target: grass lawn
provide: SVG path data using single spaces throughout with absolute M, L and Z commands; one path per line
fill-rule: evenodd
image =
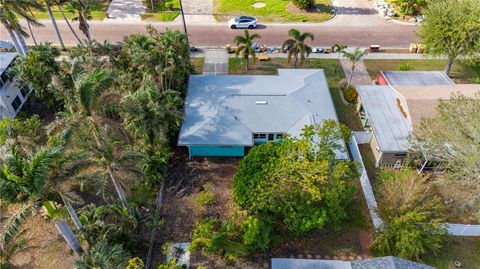
M 92 6 L 92 10 L 91 15 L 93 20 L 101 20 L 105 19 L 107 10 L 109 5 L 109 0 L 105 0 L 100 2 L 100 4 Z M 37 19 L 48 19 L 50 18 L 48 13 L 45 9 L 45 11 L 33 11 L 34 15 Z M 64 20 L 57 6 L 51 6 L 52 12 L 56 19 L 60 19 Z M 64 12 L 66 17 L 71 20 L 74 15 L 73 13 L 69 12 L 67 8 L 68 4 L 63 4 L 62 7 L 63 12 Z
M 438 269 L 452 269 L 456 268 L 453 263 L 456 261 L 460 261 L 462 265 L 461 269 L 462 268 L 480 268 L 480 237 L 447 237 L 447 240 L 443 249 L 436 255 L 430 255 L 424 258 L 424 262 L 437 268 Z
M 193 74 L 201 74 L 203 73 L 204 59 L 203 57 L 197 57 L 193 58 L 194 57 L 190 58 L 190 63 L 193 67 L 194 71 Z
M 355 110 L 355 105 L 344 104 L 341 98 L 338 84 L 340 80 L 346 78 L 340 65 L 336 73 L 334 71 L 337 60 L 333 59 L 307 59 L 303 66 L 299 68 L 313 68 L 324 69 L 326 74 L 329 86 L 336 109 L 339 121 L 354 130 L 362 130 L 362 128 Z M 252 70 L 246 70 L 243 60 L 239 58 L 230 58 L 228 68 L 230 74 L 268 75 L 277 74 L 277 69 L 282 68 L 293 68 L 293 65 L 288 63 L 287 59 L 272 58 L 270 61 L 256 63 Z
M 431 71 L 443 71 L 448 60 L 431 59 L 433 60 L 400 60 L 396 59 L 390 60 L 365 59 L 364 62 L 371 77 L 373 79 L 383 70 L 398 70 L 402 67 L 408 67 L 407 69 L 414 71 L 414 70 Z M 460 61 L 455 61 L 449 76 L 457 83 L 480 83 L 480 65 L 470 65 Z
M 143 21 L 172 21 L 179 15 L 180 11 L 180 7 L 179 0 L 166 0 L 165 2 L 165 6 L 166 6 L 168 10 L 166 11 L 162 11 L 157 5 L 152 13 L 152 9 L 151 6 L 147 4 L 147 11 L 146 13 L 141 15 Z
M 298 9 L 291 1 L 285 0 L 215 0 L 214 5 L 214 15 L 217 20 L 221 21 L 225 21 L 235 16 L 242 15 L 248 15 L 256 17 L 260 22 L 320 22 L 330 19 L 333 15 L 331 0 L 316 0 L 316 6 L 317 10 L 306 11 Z M 252 7 L 255 2 L 260 2 L 265 4 L 265 7 L 258 8 Z

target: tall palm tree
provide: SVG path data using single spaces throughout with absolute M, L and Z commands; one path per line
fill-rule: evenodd
M 300 65 L 302 64 L 311 52 L 311 47 L 304 43 L 308 37 L 313 41 L 314 39 L 314 35 L 308 32 L 302 33 L 296 29 L 290 29 L 288 33 L 291 38 L 284 42 L 282 47 L 291 47 L 288 51 L 288 61 L 289 63 L 293 55 L 295 60 L 294 67 L 296 68 L 300 55 Z
M 242 57 L 246 60 L 246 68 L 248 71 L 249 67 L 249 58 L 251 55 L 253 62 L 254 60 L 255 62 L 256 58 L 255 48 L 253 47 L 254 39 L 261 38 L 257 33 L 250 35 L 249 31 L 245 29 L 244 32 L 244 36 L 239 35 L 234 38 L 234 41 L 238 47 L 236 51 L 236 56 L 238 57 L 241 53 Z
M 148 147 L 147 151 L 159 149 L 157 147 L 162 145 L 168 141 L 168 137 L 177 128 L 182 116 L 181 107 L 183 103 L 179 92 L 170 90 L 159 91 L 149 79 L 142 85 L 143 87 L 134 92 L 126 94 L 124 98 L 124 111 L 123 116 L 125 128 L 132 133 L 135 138 L 143 140 L 145 145 Z
M 337 71 L 340 60 L 340 57 L 342 54 L 347 48 L 347 46 L 342 44 L 336 44 L 333 46 L 334 50 L 333 52 L 337 52 L 338 54 L 338 56 L 336 64 L 334 71 L 335 74 Z
M 81 39 L 79 37 L 76 32 L 73 28 L 71 24 L 65 15 L 64 11 L 63 10 L 62 5 L 66 0 L 59 0 L 55 2 L 59 10 L 67 25 L 77 40 L 80 45 L 83 45 L 83 43 Z
M 347 88 L 349 88 L 351 84 L 351 80 L 352 80 L 356 65 L 357 62 L 362 61 L 365 56 L 367 55 L 367 51 L 363 50 L 359 49 L 361 48 L 357 48 L 352 52 L 344 51 L 343 54 L 344 58 L 346 58 L 352 62 L 352 67 L 350 76 L 348 81 Z
M 116 140 L 125 140 L 127 136 L 125 132 L 119 123 L 110 117 L 113 111 L 120 109 L 114 106 L 119 105 L 122 97 L 119 93 L 109 91 L 112 81 L 112 76 L 110 72 L 104 69 L 95 69 L 91 71 L 85 69 L 80 61 L 75 61 L 72 65 L 70 73 L 70 77 L 72 81 L 68 81 L 63 85 L 55 85 L 66 93 L 66 111 L 59 114 L 62 117 L 56 122 L 59 127 L 71 126 L 79 132 L 88 132 L 92 139 L 93 144 L 89 140 L 83 141 L 93 150 L 92 159 L 98 163 L 99 167 L 104 168 L 104 172 L 110 178 L 123 206 L 127 209 L 127 203 L 124 184 L 123 186 L 119 175 L 119 170 L 124 169 L 130 172 L 135 170 L 133 163 L 142 157 L 130 151 L 120 151 Z
M 29 36 L 27 32 L 23 28 L 20 23 L 19 19 L 17 15 L 26 20 L 31 24 L 37 26 L 41 26 L 32 14 L 31 11 L 33 9 L 42 9 L 42 5 L 35 0 L 0 0 L 0 21 L 5 28 L 17 51 L 19 53 L 24 56 L 26 56 L 28 49 L 26 45 L 25 38 Z
M 89 7 L 90 1 L 88 0 L 72 0 L 67 3 L 67 11 L 72 13 L 75 15 L 74 16 L 71 21 L 78 21 L 79 23 L 79 29 L 84 33 L 90 43 L 92 41 L 89 28 L 91 28 L 90 27 L 87 21 L 92 19 L 91 12 L 91 8 Z
M 65 50 L 65 46 L 60 32 L 57 25 L 56 20 L 53 14 L 51 9 L 51 5 L 55 3 L 54 0 L 43 0 L 43 1 L 45 4 L 46 9 L 48 13 L 54 29 L 56 33 L 58 39 L 62 50 Z
M 31 213 L 32 211 L 32 206 L 29 204 L 27 204 L 18 211 L 12 216 L 5 221 L 6 224 L 0 234 L 0 268 L 7 269 L 11 267 L 10 259 L 15 255 L 25 249 L 28 239 L 21 236 L 23 233 L 22 226 L 24 222 Z

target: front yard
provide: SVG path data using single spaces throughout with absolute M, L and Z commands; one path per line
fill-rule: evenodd
M 106 12 L 109 6 L 109 0 L 101 0 L 96 4 L 90 5 L 91 11 L 91 15 L 93 20 L 102 20 L 106 18 Z M 36 19 L 48 19 L 50 18 L 48 13 L 45 9 L 45 11 L 32 11 L 32 12 Z M 70 20 L 74 17 L 74 13 L 69 11 L 68 7 L 68 3 L 62 4 L 62 9 L 66 17 Z M 51 8 L 53 14 L 56 19 L 63 19 L 60 11 L 56 5 L 52 5 Z
M 339 87 L 339 81 L 346 78 L 342 69 L 339 63 L 336 73 L 335 70 L 335 66 L 337 65 L 338 61 L 334 59 L 307 59 L 303 65 L 298 67 L 300 68 L 313 69 L 324 69 L 328 82 L 330 90 L 334 103 L 339 121 L 354 130 L 362 130 L 362 128 L 358 117 L 356 114 L 355 106 L 350 104 L 345 104 L 342 99 Z M 293 68 L 293 64 L 289 64 L 286 58 L 273 58 L 268 61 L 257 62 L 251 70 L 246 70 L 245 65 L 243 60 L 239 58 L 230 58 L 228 68 L 229 74 L 267 75 L 277 74 L 277 70 L 283 68 Z
M 448 60 L 440 59 L 416 60 L 402 60 L 394 59 L 388 60 L 366 59 L 364 61 L 371 78 L 374 80 L 381 71 L 432 71 L 443 71 Z M 480 83 L 480 64 L 474 65 L 465 63 L 461 61 L 455 61 L 449 76 L 457 83 Z
M 321 22 L 330 19 L 334 14 L 331 0 L 315 0 L 316 4 L 315 7 L 307 11 L 297 8 L 291 1 L 283 0 L 214 0 L 214 15 L 217 20 L 221 21 L 225 21 L 233 17 L 240 15 L 248 15 L 256 17 L 260 23 L 265 22 Z M 254 7 L 254 5 L 260 3 L 266 5 L 262 7 Z

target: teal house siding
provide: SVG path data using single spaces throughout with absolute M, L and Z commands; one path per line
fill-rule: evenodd
M 201 156 L 224 156 L 239 157 L 243 157 L 245 151 L 243 146 L 189 146 L 189 151 L 190 157 Z

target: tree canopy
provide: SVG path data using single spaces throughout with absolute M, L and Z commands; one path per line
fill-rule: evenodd
M 460 57 L 469 58 L 477 58 L 480 50 L 480 20 L 478 14 L 480 14 L 480 4 L 478 0 L 445 0 L 443 1 L 432 1 L 424 12 L 425 20 L 422 24 L 419 34 L 423 43 L 426 47 L 426 52 L 436 57 L 444 55 L 448 56 L 449 61 L 445 69 L 446 74 L 450 73 L 451 66 L 454 60 Z
M 325 121 L 322 126 L 307 126 L 300 138 L 287 137 L 280 143 L 270 143 L 254 147 L 241 162 L 237 173 L 234 179 L 233 191 L 234 199 L 240 207 L 246 209 L 251 215 L 263 218 L 270 216 L 281 220 L 288 230 L 296 234 L 302 234 L 311 230 L 321 228 L 328 224 L 337 225 L 346 217 L 345 209 L 356 191 L 351 180 L 358 176 L 357 167 L 353 161 L 335 160 L 335 152 L 343 150 L 341 141 L 345 141 L 350 134 L 346 127 L 337 125 L 334 121 Z

